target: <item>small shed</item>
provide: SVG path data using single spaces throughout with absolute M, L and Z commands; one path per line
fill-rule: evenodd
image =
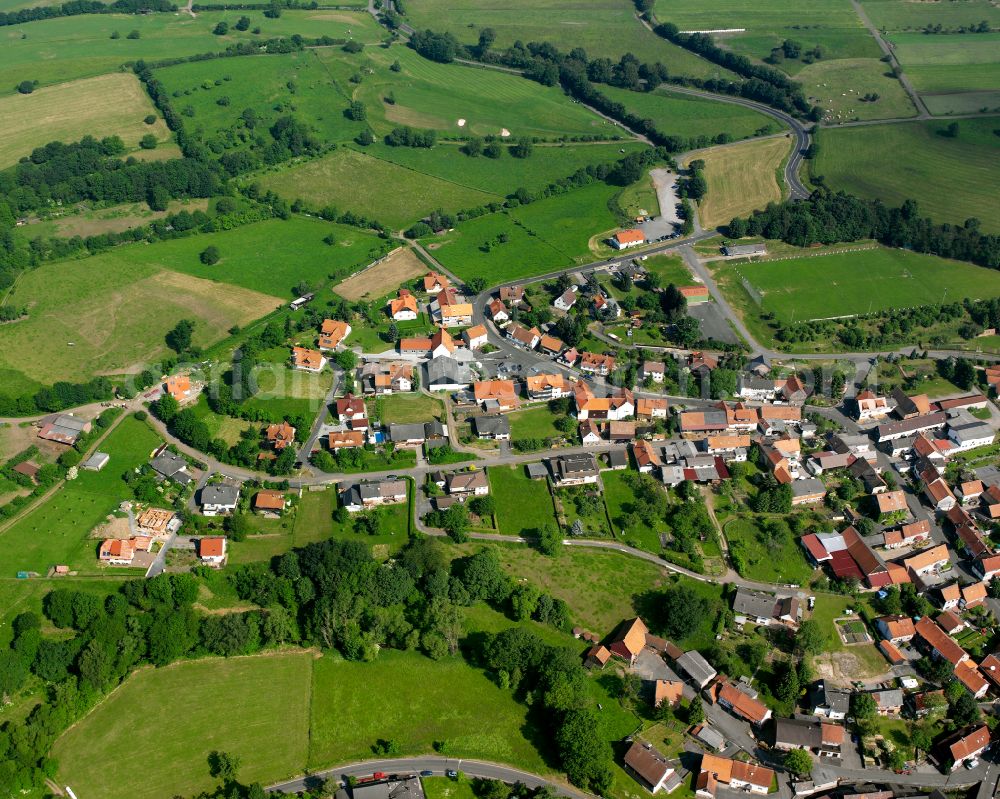
M 542 479 L 548 477 L 548 470 L 545 464 L 541 462 L 536 462 L 532 463 L 528 463 L 526 466 L 528 477 L 532 479 Z
M 89 471 L 101 471 L 108 463 L 111 457 L 106 453 L 100 452 L 96 452 L 82 464 L 82 468 Z

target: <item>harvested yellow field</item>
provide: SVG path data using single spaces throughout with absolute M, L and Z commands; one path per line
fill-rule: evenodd
M 705 162 L 704 174 L 708 185 L 707 193 L 700 204 L 699 213 L 702 226 L 707 229 L 728 223 L 734 216 L 744 216 L 756 209 L 762 209 L 770 202 L 780 201 L 782 197 L 782 185 L 779 174 L 781 166 L 791 150 L 793 139 L 781 136 L 706 149 L 693 155 Z
M 53 141 L 72 142 L 88 134 L 98 138 L 117 134 L 129 149 L 136 149 L 141 138 L 148 133 L 153 133 L 160 142 L 168 142 L 170 134 L 163 120 L 158 117 L 154 124 L 146 125 L 142 119 L 156 111 L 137 78 L 130 73 L 114 73 L 41 88 L 28 95 L 17 94 L 0 98 L 0 168 L 12 165 L 35 148 Z
M 403 283 L 429 271 L 411 249 L 405 247 L 396 250 L 380 263 L 346 279 L 335 287 L 334 291 L 347 300 L 373 299 L 383 296 Z

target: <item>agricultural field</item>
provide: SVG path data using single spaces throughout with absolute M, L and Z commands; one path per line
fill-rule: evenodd
M 944 121 L 919 122 L 823 131 L 819 138 L 819 155 L 811 165 L 813 173 L 825 177 L 828 187 L 899 206 L 907 199 L 917 200 L 921 212 L 939 222 L 961 223 L 971 216 L 980 219 L 984 230 L 1000 232 L 1000 212 L 993 187 L 1000 176 L 1000 138 L 995 135 L 996 121 L 984 119 L 966 119 L 958 122 L 959 134 L 956 139 L 940 135 L 948 123 Z M 886 153 L 911 154 L 905 158 L 886 158 Z
M 902 85 L 892 75 L 886 64 L 875 58 L 817 61 L 803 68 L 795 77 L 801 83 L 809 100 L 825 109 L 824 122 L 834 124 L 851 121 L 910 117 L 916 115 L 917 111 Z M 870 95 L 878 95 L 878 99 L 873 101 L 861 99 Z
M 274 310 L 282 302 L 280 298 L 239 286 L 230 286 L 222 293 L 214 281 L 171 269 L 182 256 L 202 268 L 196 253 L 209 243 L 201 237 L 117 248 L 86 259 L 48 263 L 23 275 L 10 299 L 28 307 L 28 318 L 0 327 L 0 368 L 11 372 L 4 388 L 18 394 L 34 385 L 60 380 L 86 380 L 98 373 L 119 374 L 160 358 L 166 353 L 165 335 L 181 318 L 195 320 L 194 343 L 204 347 L 224 337 L 233 324 L 241 326 Z M 249 227 L 212 237 L 216 241 L 247 246 L 240 236 L 254 237 Z
M 120 136 L 129 151 L 137 149 L 139 141 L 145 134 L 153 134 L 160 144 L 169 141 L 170 133 L 137 78 L 132 74 L 116 73 L 42 88 L 28 95 L 19 94 L 0 97 L 0 168 L 8 167 L 36 148 L 53 141 L 75 142 L 88 134 L 98 138 L 114 135 Z M 157 120 L 151 125 L 145 124 L 144 117 L 154 115 Z
M 933 2 L 915 3 L 910 0 L 863 0 L 862 4 L 871 20 L 878 28 L 890 31 L 920 31 L 928 25 L 941 25 L 947 29 L 954 29 L 960 26 L 975 26 L 985 19 L 992 28 L 1000 27 L 1000 9 L 990 0 L 962 0 L 962 2 Z
M 545 480 L 533 480 L 528 478 L 523 465 L 513 467 L 499 466 L 489 468 L 489 474 L 491 493 L 496 502 L 496 515 L 499 531 L 504 534 L 515 535 L 530 535 L 546 526 L 554 526 L 555 522 L 552 498 Z
M 100 472 L 80 471 L 78 478 L 63 485 L 53 497 L 18 519 L 0 534 L 0 560 L 4 565 L 5 575 L 24 570 L 44 574 L 54 564 L 67 564 L 75 571 L 88 575 L 107 574 L 109 569 L 99 566 L 97 559 L 98 540 L 87 537 L 123 500 L 132 496 L 120 475 L 146 462 L 161 440 L 146 423 L 129 417 L 122 420 L 101 444 L 100 449 L 112 457 L 108 467 Z M 111 569 L 111 573 L 135 574 L 125 569 Z
M 353 302 L 364 299 L 369 300 L 392 294 L 397 288 L 426 272 L 427 267 L 416 255 L 413 250 L 407 247 L 400 247 L 379 264 L 356 274 L 337 284 L 333 290 L 342 297 Z
M 527 708 L 515 701 L 510 691 L 502 690 L 482 672 L 466 664 L 460 657 L 434 661 L 416 653 L 383 650 L 373 663 L 348 662 L 330 654 L 315 662 L 313 671 L 312 716 L 308 764 L 311 769 L 371 757 L 371 747 L 380 739 L 396 741 L 403 756 L 431 752 L 433 741 L 447 741 L 450 756 L 475 758 L 509 763 L 539 774 L 553 773 L 535 748 L 540 744 L 534 725 L 527 717 Z M 490 724 L 482 725 L 483 708 L 489 708 Z M 392 701 L 393 696 L 406 696 L 406 702 Z
M 639 92 L 602 85 L 599 91 L 614 101 L 622 103 L 630 112 L 654 121 L 658 130 L 665 134 L 683 137 L 714 136 L 725 133 L 735 140 L 763 134 L 776 133 L 783 127 L 780 123 L 763 114 L 732 103 L 719 102 L 687 96 L 662 87 L 651 93 Z
M 350 29 L 352 36 L 366 42 L 377 42 L 383 33 L 367 13 L 284 10 L 279 19 L 267 19 L 258 11 L 199 12 L 195 19 L 181 14 L 154 13 L 142 15 L 101 14 L 66 17 L 5 27 L 0 34 L 0 94 L 13 94 L 18 83 L 25 80 L 36 80 L 46 85 L 117 71 L 121 65 L 141 59 L 154 61 L 210 52 L 220 52 L 237 42 L 291 35 L 345 37 Z M 252 20 L 250 30 L 241 33 L 232 26 L 244 14 Z M 228 34 L 218 37 L 211 32 L 220 20 L 230 25 Z M 131 31 L 138 31 L 139 38 L 128 38 Z M 257 26 L 261 31 L 258 36 L 251 32 Z M 116 30 L 121 37 L 111 39 Z
M 607 206 L 618 189 L 604 184 L 592 185 L 512 210 L 485 216 L 459 224 L 454 230 L 421 241 L 444 266 L 466 281 L 480 275 L 488 280 L 502 273 L 508 280 L 540 274 L 591 260 L 593 256 L 587 243 L 594 235 L 612 230 L 617 221 Z
M 702 226 L 707 229 L 728 223 L 734 216 L 744 216 L 756 209 L 762 209 L 770 202 L 780 201 L 784 190 L 780 172 L 794 142 L 789 138 L 780 136 L 771 138 L 712 148 L 698 152 L 691 157 L 705 161 L 704 175 L 708 185 L 706 196 L 699 202 L 699 214 Z
M 368 48 L 359 54 L 348 54 L 339 49 L 316 51 L 324 66 L 351 99 L 364 102 L 368 115 L 368 123 L 378 137 L 403 124 L 438 131 L 445 136 L 480 135 L 508 135 L 515 138 L 524 135 L 546 138 L 576 135 L 612 134 L 617 130 L 600 117 L 567 97 L 559 87 L 546 87 L 522 77 L 492 70 L 474 69 L 458 64 L 442 64 L 424 58 L 408 47 Z M 399 65 L 399 72 L 389 69 L 394 63 Z
M 930 255 L 878 247 L 871 250 L 765 261 L 733 267 L 763 295 L 763 310 L 774 314 L 786 322 L 854 315 L 896 308 L 903 308 L 941 302 L 946 290 L 949 301 L 1000 295 L 1000 273 L 964 262 L 951 261 Z
M 475 0 L 416 0 L 406 6 L 408 21 L 417 29 L 429 28 L 452 32 L 462 43 L 473 44 L 478 40 L 479 29 L 489 27 L 497 32 L 495 48 L 507 47 L 517 40 L 527 43 L 547 41 L 567 52 L 575 47 L 582 47 L 590 57 L 607 57 L 617 60 L 628 51 L 643 61 L 662 62 L 671 73 L 703 78 L 717 77 L 732 78 L 732 73 L 662 39 L 644 27 L 635 17 L 633 6 L 623 0 L 514 0 L 486 8 Z
M 52 750 L 58 759 L 61 783 L 71 784 L 80 795 L 100 796 L 109 799 L 157 799 L 178 794 L 190 795 L 213 787 L 217 782 L 210 777 L 207 761 L 208 754 L 216 749 L 234 754 L 243 761 L 237 775 L 242 782 L 270 781 L 299 774 L 306 768 L 309 747 L 310 705 L 313 655 L 302 652 L 253 657 L 215 658 L 178 663 L 162 668 L 140 670 L 59 739 Z M 156 741 L 157 757 L 145 759 L 142 769 L 129 779 L 127 771 L 107 768 L 103 753 L 130 749 L 137 740 Z M 169 697 L 171 712 L 163 712 L 164 697 Z
M 610 163 L 643 146 L 634 142 L 609 144 L 569 146 L 537 146 L 529 159 L 515 159 L 505 154 L 501 159 L 471 158 L 461 153 L 457 144 L 440 144 L 430 150 L 386 146 L 380 143 L 363 150 L 344 147 L 322 157 L 263 175 L 259 181 L 262 185 L 289 199 L 300 198 L 316 209 L 328 204 L 352 210 L 396 227 L 405 227 L 437 209 L 454 211 L 500 201 L 520 187 L 533 191 L 572 174 L 586 165 Z

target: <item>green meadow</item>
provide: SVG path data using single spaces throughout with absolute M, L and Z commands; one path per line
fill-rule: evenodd
M 13 94 L 18 83 L 24 80 L 36 80 L 45 85 L 118 70 L 121 65 L 141 59 L 151 61 L 225 50 L 229 45 L 244 41 L 290 35 L 346 37 L 348 30 L 361 41 L 376 42 L 383 34 L 368 14 L 340 11 L 285 11 L 279 19 L 266 19 L 261 11 L 199 12 L 196 18 L 181 14 L 113 15 L 107 14 L 66 17 L 0 28 L 0 94 Z M 251 31 L 238 32 L 233 26 L 243 14 L 251 18 Z M 211 32 L 220 20 L 230 24 L 229 33 L 218 37 Z M 138 30 L 140 38 L 128 39 L 128 33 Z M 260 35 L 251 34 L 253 27 L 261 27 Z M 116 30 L 121 38 L 110 38 Z
M 1000 9 L 990 0 L 962 0 L 962 2 L 923 2 L 915 3 L 910 0 L 863 0 L 863 5 L 869 17 L 878 28 L 890 31 L 918 31 L 929 25 L 941 25 L 945 28 L 953 29 L 961 26 L 975 26 L 985 19 L 993 29 L 1000 26 Z
M 553 502 L 545 480 L 528 478 L 523 464 L 512 467 L 503 466 L 491 467 L 489 471 L 491 493 L 496 502 L 496 517 L 500 533 L 510 535 L 536 535 L 537 531 L 545 527 L 555 527 L 555 522 Z
M 960 132 L 956 139 L 940 135 L 949 122 L 935 121 L 824 130 L 820 137 L 820 154 L 811 167 L 814 173 L 825 177 L 828 186 L 864 197 L 880 199 L 891 205 L 899 205 L 907 199 L 917 199 L 921 212 L 940 222 L 962 223 L 971 216 L 980 219 L 984 228 L 994 232 L 1000 231 L 1000 208 L 996 201 L 995 185 L 1000 178 L 1000 139 L 995 133 L 996 120 L 968 119 L 958 121 Z M 903 154 L 907 157 L 886 158 L 886 153 Z
M 67 564 L 74 570 L 86 575 L 107 574 L 109 570 L 98 565 L 97 552 L 99 540 L 87 537 L 131 493 L 121 477 L 123 473 L 147 462 L 153 450 L 162 442 L 147 424 L 130 417 L 121 421 L 99 448 L 112 458 L 107 467 L 100 472 L 80 471 L 76 480 L 67 482 L 52 498 L 20 518 L 0 534 L 0 560 L 4 565 L 5 577 L 21 570 L 37 572 L 44 575 L 49 568 L 57 564 Z M 110 574 L 131 573 L 122 569 L 111 569 Z
M 963 262 L 951 261 L 930 255 L 880 247 L 870 250 L 758 262 L 739 266 L 739 272 L 763 294 L 763 310 L 775 314 L 784 321 L 826 318 L 910 307 L 941 302 L 947 290 L 947 300 L 1000 296 L 1000 272 Z

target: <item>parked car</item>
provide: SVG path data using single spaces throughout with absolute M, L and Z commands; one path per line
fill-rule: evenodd
M 454 770 L 450 769 L 446 771 L 446 776 L 449 778 L 453 779 L 457 779 L 458 773 Z
M 420 776 L 423 777 L 428 777 L 433 776 L 433 772 L 430 770 L 424 770 L 420 772 Z

